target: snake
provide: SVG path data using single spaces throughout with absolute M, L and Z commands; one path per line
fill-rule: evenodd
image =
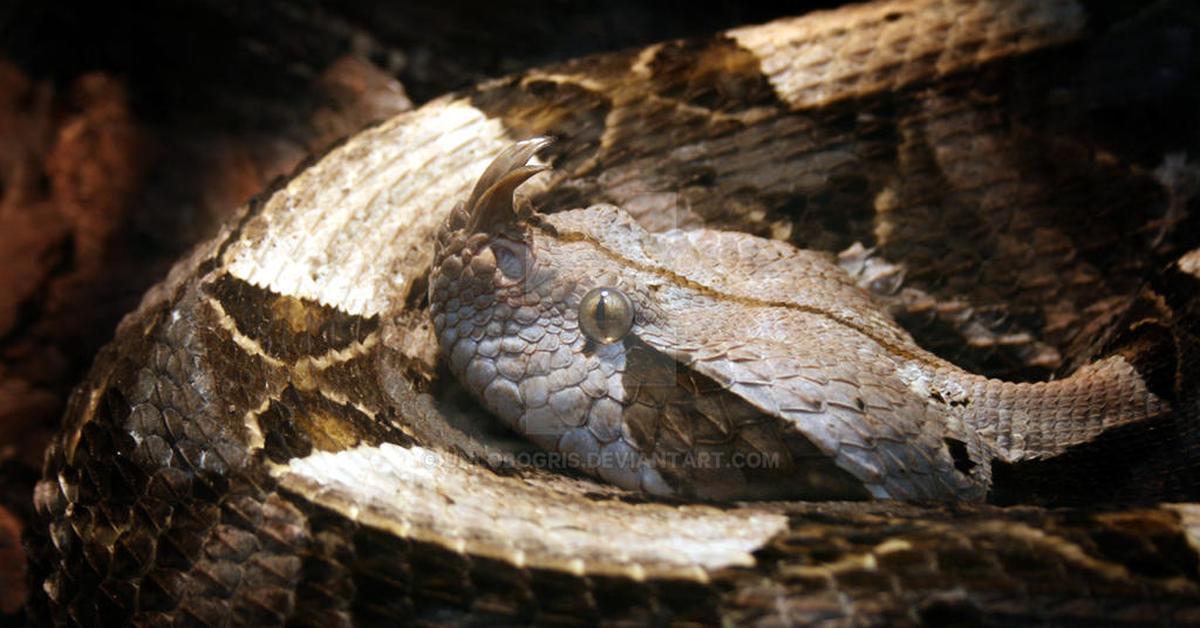
M 1200 250 L 1190 218 L 1186 157 L 1132 154 L 1076 112 L 1105 93 L 1083 80 L 1103 34 L 1130 29 L 1075 1 L 886 0 L 550 65 L 478 84 L 362 131 L 262 194 L 177 264 L 122 322 L 71 399 L 34 495 L 31 617 L 50 625 L 739 624 L 1200 624 L 1200 520 L 1194 356 Z
M 1146 421 L 1166 409 L 1121 355 L 1086 365 L 1064 380 L 1021 385 L 974 376 L 922 350 L 903 329 L 885 317 L 832 261 L 742 233 L 699 230 L 649 234 L 617 206 L 596 206 L 518 223 L 512 200 L 513 185 L 540 171 L 523 163 L 541 142 L 534 140 L 502 152 L 442 230 L 430 282 L 430 308 L 439 342 L 454 372 L 493 414 L 541 445 L 585 462 L 599 477 L 623 487 L 664 495 L 685 494 L 729 498 L 791 487 L 795 497 L 982 500 L 988 487 L 992 457 L 1008 462 L 1052 457 L 1119 425 Z M 705 458 L 714 466 L 736 454 L 772 454 L 781 475 L 738 490 L 750 481 L 713 470 L 706 479 L 697 462 Z M 682 369 L 721 384 L 675 390 Z M 792 425 L 782 430 L 765 417 L 779 417 Z

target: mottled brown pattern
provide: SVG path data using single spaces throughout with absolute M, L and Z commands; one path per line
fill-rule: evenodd
M 264 412 L 254 417 L 264 436 L 263 451 L 272 462 L 282 463 L 292 458 L 310 455 L 314 451 L 341 451 L 364 443 L 374 445 L 380 442 L 398 440 L 398 435 L 380 436 L 386 428 L 377 423 L 369 416 L 349 404 L 335 402 L 315 393 L 306 393 L 289 386 L 277 399 L 272 399 Z
M 346 350 L 362 342 L 379 328 L 377 320 L 351 316 L 334 308 L 291 296 L 276 294 L 234 277 L 226 275 L 218 278 L 206 287 L 206 292 L 219 300 L 225 312 L 232 318 L 237 331 L 258 344 L 271 357 L 291 362 L 303 357 L 318 358 L 327 353 Z
M 1132 506 L 1139 499 L 1196 500 L 1195 275 L 1173 261 L 1197 246 L 1186 197 L 1178 221 L 1161 221 L 1164 191 L 1154 173 L 1167 148 L 1160 142 L 1131 154 L 1090 128 L 1089 46 L 1107 33 L 1103 19 L 1083 32 L 1084 8 L 1066 0 L 1047 3 L 952 0 L 894 0 L 748 29 L 705 43 L 674 43 L 534 70 L 450 96 L 361 133 L 236 216 L 215 240 L 198 248 L 125 320 L 74 397 L 38 488 L 31 606 L 38 621 L 63 624 L 340 625 L 394 622 L 590 623 L 599 621 L 793 623 L 1200 623 L 1196 506 Z M 1119 461 L 1121 486 L 1085 481 L 1057 490 L 1015 489 L 1008 502 L 1118 500 L 1084 509 L 1014 506 L 788 502 L 712 505 L 654 500 L 561 472 L 461 418 L 481 411 L 459 399 L 438 399 L 423 391 L 451 390 L 428 350 L 433 338 L 421 309 L 436 227 L 500 149 L 533 132 L 556 135 L 552 181 L 530 183 L 533 203 L 546 210 L 613 201 L 654 225 L 701 224 L 742 230 L 833 253 L 860 240 L 912 274 L 904 284 L 939 302 L 961 300 L 958 318 L 915 310 L 916 336 L 963 364 L 1035 378 L 1047 370 L 1016 346 L 966 348 L 958 330 L 980 325 L 1053 345 L 1067 365 L 1127 352 L 1170 407 L 1168 443 L 1122 437 L 1096 464 Z M 292 430 L 321 430 L 325 420 L 288 420 L 283 407 L 336 411 L 344 439 L 297 431 L 291 443 L 311 454 L 273 463 L 254 432 L 263 412 Z M 747 55 L 752 35 L 786 50 L 879 50 L 873 54 L 757 57 L 778 99 L 768 99 Z M 778 80 L 801 67 L 822 80 L 791 89 Z M 1168 302 L 1170 312 L 1137 306 L 1142 285 Z M 1054 334 L 1094 315 L 1110 314 L 1096 330 Z M 909 27 L 914 37 L 893 42 L 890 23 Z M 964 466 L 954 441 L 944 443 L 950 465 Z M 1036 300 L 1058 288 L 1065 297 L 1049 304 Z M 390 426 L 377 432 L 364 427 L 364 416 Z M 1147 117 L 1138 101 L 1125 114 Z

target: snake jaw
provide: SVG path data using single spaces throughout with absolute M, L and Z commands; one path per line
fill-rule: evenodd
M 518 142 L 502 151 L 493 161 L 479 178 L 465 206 L 468 216 L 467 233 L 491 231 L 497 226 L 508 223 L 518 216 L 514 200 L 514 191 L 522 184 L 535 175 L 550 168 L 544 165 L 527 165 L 536 152 L 549 145 L 553 140 L 548 137 L 536 137 L 531 139 Z

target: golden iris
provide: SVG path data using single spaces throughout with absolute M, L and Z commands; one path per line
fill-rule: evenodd
M 624 337 L 632 327 L 634 315 L 633 305 L 629 298 L 620 290 L 610 287 L 598 287 L 591 290 L 584 295 L 579 304 L 579 320 L 580 328 L 586 336 L 597 342 L 605 344 L 614 342 Z

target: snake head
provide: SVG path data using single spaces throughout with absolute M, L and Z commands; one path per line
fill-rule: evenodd
M 813 457 L 812 446 L 783 434 L 778 421 L 764 420 L 762 408 L 728 393 L 729 384 L 693 368 L 711 347 L 724 357 L 721 335 L 743 323 L 714 318 L 710 330 L 694 312 L 716 311 L 737 301 L 722 302 L 672 266 L 674 260 L 690 268 L 704 263 L 705 248 L 647 232 L 617 206 L 600 205 L 545 214 L 515 212 L 514 192 L 521 183 L 543 169 L 526 162 L 547 141 L 541 138 L 517 144 L 502 152 L 486 170 L 468 199 L 453 211 L 440 230 L 429 286 L 430 312 L 439 347 L 456 379 L 493 415 L 538 446 L 559 455 L 562 462 L 624 488 L 656 494 L 721 498 L 807 495 L 859 496 L 861 489 L 823 457 Z M 779 462 L 780 466 L 733 467 L 748 454 Z M 695 259 L 675 259 L 679 251 L 691 251 Z M 793 458 L 809 460 L 799 472 Z M 720 249 L 749 249 L 733 243 Z
M 622 435 L 622 410 L 609 395 L 610 380 L 620 380 L 624 349 L 620 340 L 633 325 L 634 303 L 628 300 L 616 275 L 595 262 L 580 268 L 571 251 L 555 241 L 547 217 L 518 211 L 514 195 L 517 187 L 546 167 L 527 165 L 534 153 L 550 143 L 545 137 L 518 143 L 501 152 L 484 172 L 466 201 L 454 208 L 440 230 L 429 285 L 430 311 L 440 348 L 456 378 L 494 415 L 542 448 L 591 460 L 575 465 L 623 487 L 661 493 L 672 493 L 654 470 L 644 463 L 609 465 L 596 463 L 604 454 L 632 461 L 638 453 Z M 581 322 L 580 309 L 588 313 Z
M 953 424 L 928 420 L 924 402 L 893 381 L 918 348 L 828 256 L 745 234 L 707 230 L 649 233 L 619 207 L 601 204 L 547 214 L 515 212 L 515 188 L 542 169 L 526 162 L 547 140 L 536 138 L 504 150 L 483 174 L 467 201 L 453 211 L 440 232 L 430 282 L 430 311 L 439 346 L 457 380 L 493 415 L 559 460 L 622 487 L 656 494 L 713 498 L 941 498 L 954 495 L 976 499 L 987 479 L 958 472 L 944 442 Z

